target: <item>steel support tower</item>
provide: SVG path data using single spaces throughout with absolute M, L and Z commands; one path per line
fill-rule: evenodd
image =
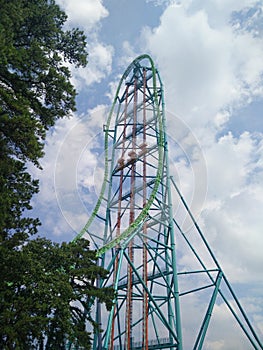
M 103 330 L 94 337 L 93 350 L 172 349 L 203 349 L 212 314 L 217 302 L 224 303 L 233 316 L 233 320 L 240 328 L 248 343 L 248 348 L 262 349 L 262 345 L 216 259 L 205 238 L 169 172 L 169 163 L 163 88 L 159 73 L 149 55 L 141 55 L 130 64 L 121 78 L 107 122 L 104 126 L 105 138 L 105 172 L 101 190 L 94 211 L 86 225 L 76 238 L 87 237 L 98 251 L 99 261 L 109 272 L 108 280 L 98 281 L 100 285 L 113 287 L 117 293 L 110 314 L 98 303 L 95 312 L 97 321 Z M 194 301 L 203 304 L 202 315 L 193 315 L 195 329 L 192 337 L 187 335 L 188 326 L 183 323 L 188 304 Z M 190 232 L 184 232 L 173 212 L 174 202 L 180 202 L 192 224 Z M 182 262 L 184 256 L 191 256 L 192 260 L 188 265 Z M 178 252 L 177 241 L 183 249 L 183 253 Z

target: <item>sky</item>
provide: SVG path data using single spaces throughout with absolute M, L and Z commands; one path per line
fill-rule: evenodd
M 40 180 L 40 193 L 33 198 L 34 213 L 43 223 L 38 233 L 56 241 L 70 241 L 81 229 L 87 221 L 95 203 L 102 179 L 101 162 L 103 158 L 103 128 L 119 79 L 130 62 L 140 54 L 147 53 L 152 57 L 160 73 L 164 86 L 171 164 L 171 170 L 185 198 L 228 278 L 238 291 L 258 334 L 263 338 L 263 273 L 263 231 L 263 139 L 263 2 L 251 0 L 104 0 L 57 0 L 68 16 L 68 26 L 82 28 L 87 36 L 89 62 L 86 68 L 72 69 L 72 80 L 78 92 L 77 111 L 70 119 L 60 120 L 48 134 L 42 166 L 43 171 L 32 170 Z M 206 349 L 248 349 L 241 344 L 228 346 L 226 342 L 219 340 L 215 342 L 211 340 Z M 229 321 L 222 310 L 221 317 L 225 323 L 225 333 L 230 337 L 226 330 Z

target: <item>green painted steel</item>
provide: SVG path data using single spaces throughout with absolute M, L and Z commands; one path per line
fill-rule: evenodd
M 215 286 L 212 297 L 209 304 L 205 317 L 201 326 L 199 334 L 198 334 L 196 342 L 193 348 L 193 350 L 201 350 L 203 347 L 204 342 L 207 331 L 212 314 L 213 309 L 215 305 L 217 296 L 219 291 L 220 284 L 223 276 L 222 271 L 219 271 L 218 275 L 216 279 Z
M 115 310 L 115 306 L 116 300 L 115 298 L 110 314 L 110 315 L 108 319 L 108 323 L 106 333 L 105 340 L 105 344 L 104 348 L 108 349 L 110 339 L 111 331 L 111 323 L 112 325 Z M 119 279 L 121 264 L 123 259 L 124 251 L 125 250 L 121 249 L 120 254 L 120 262 L 116 276 L 116 280 L 114 286 L 115 293 L 119 292 L 118 291 L 118 287 Z
M 146 340 L 154 348 L 170 348 L 182 350 L 182 337 L 180 317 L 179 298 L 177 279 L 174 238 L 172 238 L 173 246 L 164 242 L 170 234 L 174 236 L 172 228 L 166 230 L 166 225 L 173 226 L 172 213 L 171 193 L 160 195 L 161 191 L 167 193 L 167 187 L 171 184 L 167 182 L 168 166 L 168 154 L 165 132 L 164 98 L 161 80 L 152 60 L 149 55 L 141 55 L 133 61 L 126 70 L 121 79 L 110 111 L 105 130 L 105 170 L 103 186 L 96 206 L 91 218 L 85 226 L 79 236 L 80 237 L 88 231 L 92 222 L 97 215 L 102 202 L 107 198 L 109 208 L 106 211 L 104 240 L 105 244 L 98 250 L 98 254 L 104 266 L 110 271 L 110 275 L 116 274 L 113 284 L 119 298 L 122 298 L 123 268 L 128 265 L 133 274 L 133 286 L 142 293 L 146 293 L 149 305 L 149 315 L 150 321 L 155 330 L 156 338 Z M 144 69 L 150 74 L 145 78 L 150 80 L 147 100 L 150 106 L 147 122 L 153 134 L 147 136 L 155 143 L 147 148 L 147 157 L 153 157 L 156 161 L 152 164 L 153 174 L 144 185 L 148 188 L 147 200 L 132 223 L 118 235 L 112 236 L 115 232 L 109 212 L 111 207 L 118 203 L 117 199 L 112 200 L 111 193 L 115 171 L 113 164 L 116 160 L 115 151 L 118 147 L 117 132 L 117 125 L 123 117 L 120 105 L 126 103 L 120 93 L 121 88 L 128 76 L 132 82 L 136 69 L 140 70 L 141 74 Z M 165 259 L 166 269 L 174 273 L 169 277 L 162 273 L 154 273 L 153 280 L 149 275 L 149 286 L 144 281 L 142 275 L 142 267 L 134 264 L 128 253 L 130 243 L 141 235 L 143 231 L 143 225 L 147 221 L 150 228 L 149 213 L 154 207 L 156 211 L 158 205 L 160 218 L 152 218 L 154 225 L 157 223 L 164 230 L 162 238 L 156 239 L 149 237 L 148 238 L 156 248 L 151 248 L 148 252 L 149 256 L 148 263 L 156 265 L 155 269 L 159 269 L 158 262 L 162 265 Z M 111 349 L 112 330 L 115 312 L 119 313 L 121 318 L 122 303 L 116 299 L 115 305 L 111 310 L 102 344 L 94 342 L 94 348 Z M 156 279 L 161 280 L 163 285 L 161 299 L 156 295 Z M 123 325 L 118 325 L 121 330 L 116 340 L 116 344 L 121 344 L 121 338 L 124 337 Z M 131 323 L 131 327 L 135 328 L 144 322 L 140 319 Z M 144 186 L 140 186 L 133 191 L 139 196 Z M 117 111 L 115 126 L 110 127 L 116 109 Z M 111 140 L 114 146 L 110 157 L 109 153 L 109 144 Z M 105 257 L 109 255 L 114 252 L 107 266 Z M 135 90 L 127 94 L 133 101 Z M 136 134 L 142 130 L 142 126 L 136 126 Z M 167 259 L 163 257 L 164 248 L 168 254 Z M 115 273 L 113 261 L 118 259 Z M 135 304 L 137 298 L 134 291 L 133 297 Z M 163 335 L 167 334 L 168 338 L 164 342 Z M 138 108 L 146 102 L 141 101 Z M 120 279 L 120 270 L 122 270 L 122 279 Z M 140 84 L 133 89 L 140 89 Z M 108 196 L 104 195 L 107 188 Z M 120 265 L 125 258 L 124 265 Z M 166 333 L 161 333 L 164 328 Z M 170 254 L 172 248 L 174 254 Z M 123 198 L 127 197 L 124 192 Z M 127 295 L 124 298 L 127 302 Z M 111 237 L 110 242 L 107 237 Z M 135 249 L 140 249 L 137 245 Z M 126 286 L 124 281 L 124 290 Z M 167 313 L 169 307 L 169 316 Z

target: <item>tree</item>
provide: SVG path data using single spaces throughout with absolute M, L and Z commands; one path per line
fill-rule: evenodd
M 0 160 L 0 203 L 1 207 L 0 230 L 2 240 L 15 236 L 17 240 L 36 232 L 39 221 L 24 217 L 24 211 L 30 209 L 30 200 L 33 194 L 38 191 L 38 182 L 32 179 L 26 168 L 27 162 L 31 162 L 39 167 L 39 160 L 43 155 L 43 146 L 47 128 L 52 127 L 57 119 L 70 115 L 75 109 L 75 102 L 76 92 L 70 81 L 70 72 L 68 63 L 73 64 L 77 67 L 87 65 L 86 39 L 84 33 L 78 29 L 64 30 L 64 26 L 67 16 L 53 0 L 0 0 L 0 142 L 1 151 Z
M 87 241 L 57 245 L 45 239 L 28 239 L 37 232 L 39 220 L 27 216 L 27 212 L 31 209 L 31 200 L 33 195 L 38 192 L 38 180 L 32 178 L 27 168 L 28 162 L 40 168 L 39 159 L 44 155 L 44 143 L 47 130 L 54 125 L 57 119 L 69 116 L 75 109 L 76 92 L 70 81 L 71 75 L 68 65 L 83 66 L 87 65 L 86 39 L 84 34 L 80 29 L 65 30 L 66 15 L 53 0 L 0 0 L 0 172 L 0 301 L 0 349 L 60 349 L 64 347 L 66 339 L 88 347 L 92 335 L 86 331 L 86 321 L 96 326 L 90 314 L 90 310 L 95 296 L 109 307 L 112 296 L 112 289 L 96 288 L 94 282 L 97 275 L 104 277 L 107 272 L 96 265 L 95 253 L 89 250 Z
M 104 278 L 108 272 L 96 264 L 96 257 L 94 251 L 89 250 L 89 244 L 87 240 L 80 240 L 74 243 L 64 243 L 60 245 L 43 238 L 30 240 L 19 250 L 8 250 L 5 255 L 6 261 L 0 260 L 2 280 L 0 290 L 1 301 L 0 310 L 0 349 L 7 349 L 65 349 L 67 340 L 71 342 L 89 349 L 91 342 L 91 333 L 86 330 L 87 321 L 97 327 L 91 315 L 91 309 L 95 296 L 110 309 L 113 296 L 113 290 L 109 288 L 98 288 L 93 285 L 98 276 Z M 3 254 L 3 249 L 0 249 L 0 254 Z

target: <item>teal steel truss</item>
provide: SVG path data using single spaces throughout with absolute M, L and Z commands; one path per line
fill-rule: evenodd
M 95 310 L 97 322 L 101 324 L 102 332 L 95 335 L 93 349 L 127 350 L 136 349 L 204 349 L 212 315 L 217 303 L 224 303 L 244 336 L 250 348 L 262 349 L 262 345 L 216 259 L 169 171 L 168 144 L 166 130 L 163 88 L 159 73 L 149 55 L 141 55 L 132 62 L 121 78 L 105 128 L 105 172 L 101 190 L 94 211 L 86 225 L 76 238 L 88 237 L 98 251 L 99 261 L 109 272 L 108 280 L 98 281 L 101 285 L 114 287 L 117 294 L 110 314 L 98 303 Z M 185 233 L 173 212 L 173 202 L 180 203 L 192 224 L 190 231 Z M 188 306 L 194 303 L 202 304 L 201 314 L 193 314 L 191 326 L 186 323 L 190 316 Z M 183 262 L 185 256 L 189 257 L 188 263 Z M 177 247 L 179 241 L 182 252 Z

